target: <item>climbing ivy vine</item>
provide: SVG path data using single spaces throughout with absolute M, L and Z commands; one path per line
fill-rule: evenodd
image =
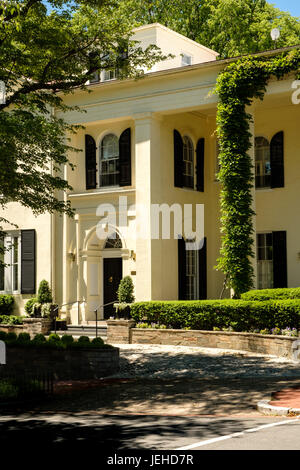
M 299 74 L 300 58 L 300 50 L 299 48 L 271 56 L 248 56 L 231 63 L 220 73 L 217 80 L 216 89 L 219 99 L 217 114 L 217 131 L 220 147 L 220 170 L 218 177 L 222 185 L 220 198 L 221 208 L 221 221 L 222 243 L 217 268 L 223 272 L 225 276 L 226 287 L 232 288 L 236 297 L 253 287 L 253 269 L 251 259 L 253 255 L 253 224 L 252 193 L 254 182 L 253 165 L 249 151 L 252 145 L 251 140 L 250 125 L 252 117 L 247 109 L 252 103 L 254 98 L 263 99 L 269 79 L 273 77 L 280 79 L 291 73 Z

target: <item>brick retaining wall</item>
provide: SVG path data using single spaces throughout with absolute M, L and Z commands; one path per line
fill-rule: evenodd
M 8 346 L 6 349 L 6 359 L 5 372 L 9 373 L 18 374 L 41 372 L 52 372 L 55 379 L 64 380 L 90 379 L 106 377 L 119 371 L 119 348 L 87 349 L 82 348 L 78 349 L 61 350 L 49 349 L 12 347 Z
M 20 333 L 25 332 L 29 333 L 32 339 L 36 334 L 40 334 L 48 335 L 51 330 L 52 321 L 48 319 L 44 318 L 23 318 L 23 325 L 10 325 L 0 324 L 0 331 L 10 332 L 14 332 L 18 335 Z

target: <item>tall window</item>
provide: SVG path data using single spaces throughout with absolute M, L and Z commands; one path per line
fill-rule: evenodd
M 273 233 L 261 233 L 257 235 L 257 267 L 258 289 L 273 288 Z
M 190 188 L 194 188 L 194 148 L 192 140 L 187 136 L 184 136 L 183 139 L 183 186 L 186 187 Z
M 193 300 L 198 299 L 198 284 L 199 286 L 198 277 L 198 250 L 186 250 L 186 300 Z
M 117 137 L 113 134 L 107 134 L 103 139 L 101 145 L 100 168 L 100 186 L 115 186 L 119 184 L 119 142 Z
M 8 293 L 18 293 L 20 290 L 20 237 L 17 233 L 5 236 L 1 243 L 5 248 L 5 252 L 4 256 L 0 254 L 1 258 L 5 263 L 5 267 L 2 265 L 0 268 L 0 291 Z
M 256 137 L 255 140 L 255 182 L 256 188 L 271 187 L 271 172 L 270 151 L 270 147 L 269 143 L 267 139 L 263 137 Z

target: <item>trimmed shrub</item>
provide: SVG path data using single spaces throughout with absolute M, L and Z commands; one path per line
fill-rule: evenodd
M 52 342 L 59 343 L 61 342 L 60 337 L 58 334 L 53 333 L 49 335 L 48 342 Z
M 95 338 L 94 337 L 91 343 L 94 345 L 101 346 L 105 345 L 104 344 L 104 342 L 102 338 L 98 337 Z
M 89 344 L 90 342 L 90 340 L 88 336 L 80 336 L 78 339 L 78 343 L 83 344 Z
M 46 339 L 44 335 L 40 333 L 38 334 L 36 334 L 32 341 L 35 343 L 45 343 L 46 341 Z
M 14 304 L 14 297 L 11 295 L 0 295 L 0 315 L 8 315 L 12 313 L 13 312 Z
M 69 345 L 73 343 L 74 341 L 74 339 L 72 335 L 68 335 L 66 334 L 61 337 L 61 340 L 65 345 Z
M 30 334 L 25 332 L 18 334 L 17 341 L 20 343 L 26 343 L 30 342 Z
M 130 276 L 125 276 L 120 282 L 117 293 L 119 303 L 130 303 L 134 302 L 134 294 L 133 296 L 134 287 L 132 279 Z
M 3 331 L 0 331 L 0 339 L 1 341 L 5 341 L 7 337 L 7 333 Z
M 8 334 L 7 332 L 6 341 L 10 342 L 8 341 L 15 341 L 17 340 L 17 336 L 16 333 L 12 332 L 9 332 Z
M 300 288 L 279 288 L 275 289 L 270 289 L 252 290 L 242 294 L 241 297 L 242 300 L 251 301 L 261 301 L 272 300 L 295 299 L 300 299 Z
M 41 304 L 48 303 L 52 303 L 52 294 L 48 281 L 44 280 L 42 280 L 39 285 L 37 301 Z
M 26 303 L 24 309 L 25 307 L 25 312 L 30 316 L 34 315 L 33 314 L 33 308 L 34 304 L 38 302 L 37 297 L 31 297 Z
M 282 329 L 287 326 L 299 329 L 300 325 L 300 300 L 256 301 L 250 301 L 226 299 L 227 300 L 183 301 L 163 301 L 141 302 L 135 303 L 130 306 L 131 310 L 131 317 L 138 322 L 142 322 L 162 324 L 175 329 L 182 329 L 186 328 L 200 330 L 211 330 L 215 327 L 222 329 L 226 328 L 230 328 L 236 331 L 246 331 L 268 329 L 275 327 Z
M 0 315 L 0 324 L 15 325 L 23 324 L 23 317 L 19 316 L 9 315 Z

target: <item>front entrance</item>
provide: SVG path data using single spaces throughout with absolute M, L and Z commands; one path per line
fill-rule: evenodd
M 122 258 L 104 258 L 103 271 L 103 278 L 104 300 L 104 304 L 112 302 L 117 302 L 117 292 L 120 282 L 122 278 Z M 113 304 L 104 307 L 104 319 L 108 319 L 110 316 L 114 316 L 115 312 Z

